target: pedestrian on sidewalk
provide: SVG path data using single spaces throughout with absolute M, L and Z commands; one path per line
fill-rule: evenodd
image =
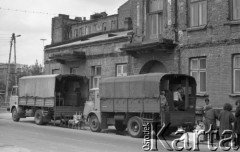
M 236 106 L 235 119 L 234 130 L 237 135 L 236 144 L 238 146 L 240 146 L 240 100 L 238 100 L 237 99 L 236 104 L 237 108 Z
M 218 118 L 218 114 L 217 110 L 210 108 L 212 107 L 208 107 L 207 106 L 206 111 L 204 115 L 204 118 L 205 132 L 207 132 L 210 130 L 208 129 L 212 129 L 209 131 L 214 130 L 218 129 L 216 127 L 216 121 Z M 213 136 L 212 134 L 210 140 L 209 138 L 211 144 L 212 142 L 213 144 Z M 205 137 L 204 140 L 207 141 L 207 137 L 208 135 L 203 136 Z M 211 128 L 210 127 L 211 125 Z
M 233 124 L 232 126 L 233 122 L 234 124 L 235 118 L 231 111 L 232 111 L 232 105 L 229 103 L 225 103 L 223 107 L 223 109 L 220 113 L 218 118 L 220 122 L 219 133 L 219 137 L 220 135 L 221 139 L 225 139 L 231 136 L 230 134 L 226 134 L 224 135 L 222 134 L 224 130 L 233 130 Z M 228 146 L 228 143 L 223 144 L 226 146 Z

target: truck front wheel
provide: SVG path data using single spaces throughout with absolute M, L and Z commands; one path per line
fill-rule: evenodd
M 139 138 L 143 136 L 143 129 L 142 125 L 143 125 L 142 119 L 136 116 L 132 117 L 128 120 L 128 122 L 127 126 L 129 135 L 135 138 Z
M 92 132 L 100 132 L 101 130 L 100 122 L 99 121 L 96 115 L 91 115 L 89 119 L 89 125 Z
M 43 120 L 43 116 L 42 109 L 41 111 L 40 109 L 36 111 L 35 114 L 35 123 L 38 125 L 43 125 L 44 121 Z
M 17 109 L 15 108 L 13 108 L 12 113 L 12 120 L 16 122 L 18 122 L 20 119 L 19 114 L 18 116 Z

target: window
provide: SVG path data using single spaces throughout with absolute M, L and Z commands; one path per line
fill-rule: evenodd
M 86 26 L 86 30 L 85 28 L 86 32 L 85 31 L 86 35 L 91 34 L 91 26 Z
M 115 19 L 114 21 L 113 19 L 111 22 L 111 30 L 115 30 L 117 28 L 116 23 Z
M 233 78 L 234 76 L 233 85 L 233 92 L 236 93 L 240 93 L 240 55 L 236 55 L 235 57 L 234 55 L 233 72 Z
M 162 33 L 163 29 L 163 0 L 149 0 L 148 17 L 148 22 L 149 26 L 148 24 L 149 29 L 148 27 L 149 37 L 150 39 L 154 39 L 158 38 L 158 35 Z
M 205 93 L 206 91 L 206 76 L 207 78 L 206 69 L 206 58 L 193 58 L 195 59 L 191 59 L 190 64 L 190 71 L 191 77 L 192 75 L 195 79 L 197 83 L 197 93 Z
M 232 0 L 232 12 L 233 10 L 232 15 L 232 19 L 235 20 L 239 20 L 240 18 L 240 1 L 238 0 Z
M 103 32 L 107 31 L 107 23 L 105 21 L 102 25 L 102 30 Z
M 116 75 L 117 77 L 122 76 L 127 76 L 127 64 L 119 64 L 117 65 L 116 66 Z
M 193 27 L 204 25 L 208 24 L 207 23 L 207 0 L 191 0 L 190 3 L 190 26 Z
M 60 69 L 52 69 L 52 74 L 61 74 L 61 73 Z
M 101 76 L 101 66 L 94 66 L 92 67 L 92 71 L 91 84 L 92 88 L 99 88 L 99 83 Z
M 78 37 L 78 29 L 74 29 L 74 36 L 75 38 Z
M 84 34 L 83 27 L 79 28 L 79 36 L 83 36 Z
M 70 74 L 77 74 L 77 72 L 78 68 L 70 68 Z
M 94 23 L 92 32 L 95 33 L 97 32 L 97 24 L 95 24 Z

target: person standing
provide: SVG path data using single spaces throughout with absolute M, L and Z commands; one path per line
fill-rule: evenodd
M 237 135 L 236 144 L 238 146 L 240 146 L 240 100 L 237 100 L 236 103 L 237 108 L 236 106 L 235 118 L 236 118 L 234 126 L 234 130 Z
M 213 109 L 209 106 L 210 107 L 208 107 L 205 109 L 206 111 L 204 115 L 204 122 L 205 128 L 205 132 L 209 131 L 211 125 L 211 130 L 216 130 L 216 121 L 218 118 L 218 114 L 217 110 Z M 213 137 L 211 134 L 210 142 L 213 143 Z M 203 136 L 205 137 L 204 139 L 206 142 L 207 138 L 207 135 Z
M 219 135 L 222 139 L 226 138 L 230 136 L 229 134 L 225 134 L 225 135 L 222 134 L 224 130 L 233 130 L 233 128 L 232 124 L 234 123 L 235 119 L 235 118 L 231 111 L 232 109 L 232 105 L 229 103 L 225 103 L 223 109 L 220 113 L 218 118 L 220 122 L 219 131 Z
M 167 110 L 168 104 L 166 97 L 166 92 L 163 90 L 161 91 L 160 92 L 161 106 L 164 110 Z
M 177 90 L 177 91 L 174 92 L 174 97 L 173 95 L 174 99 L 173 98 L 174 102 L 174 106 L 175 110 L 180 110 L 181 107 L 183 102 L 182 95 L 184 91 L 183 90 L 180 86 Z
M 212 108 L 212 104 L 211 106 L 209 98 L 206 98 L 205 101 L 205 105 L 203 107 L 204 112 L 207 110 L 205 109 L 209 107 L 210 108 Z

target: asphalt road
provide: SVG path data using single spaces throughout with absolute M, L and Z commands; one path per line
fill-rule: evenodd
M 64 128 L 59 127 L 50 125 L 46 126 L 39 126 L 34 124 L 33 118 L 29 118 L 20 120 L 20 122 L 13 122 L 9 113 L 4 112 L 0 110 L 0 152 L 140 152 L 144 150 L 142 149 L 143 143 L 143 139 L 138 139 L 129 137 L 126 133 L 120 135 L 115 133 L 115 129 L 110 129 L 101 133 L 94 133 L 89 130 L 80 130 Z M 168 151 L 158 141 L 158 151 L 165 152 L 163 151 Z M 200 145 L 200 151 L 209 151 L 206 145 L 202 144 L 204 145 Z M 176 137 L 169 137 L 169 142 L 173 140 Z

